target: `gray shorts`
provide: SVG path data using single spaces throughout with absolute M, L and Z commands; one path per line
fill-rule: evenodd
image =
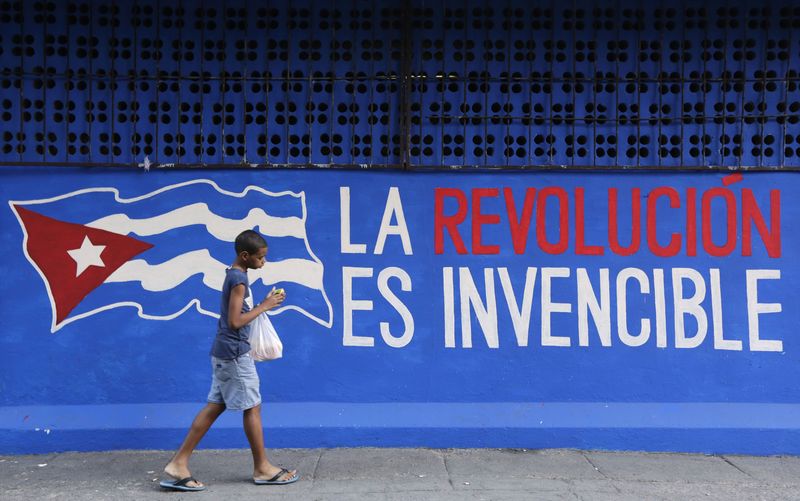
M 210 391 L 207 398 L 208 403 L 224 404 L 228 410 L 244 410 L 252 408 L 261 403 L 260 388 L 260 381 L 255 366 L 255 362 L 248 353 L 232 360 L 224 360 L 211 356 L 212 371 L 213 377 Z

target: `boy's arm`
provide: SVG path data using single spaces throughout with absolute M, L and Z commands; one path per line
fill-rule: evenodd
M 231 289 L 228 308 L 228 326 L 232 329 L 237 330 L 248 324 L 260 314 L 280 304 L 286 296 L 283 294 L 278 294 L 270 293 L 265 300 L 255 306 L 248 312 L 242 314 L 242 306 L 244 299 L 246 288 L 244 284 L 238 284 Z

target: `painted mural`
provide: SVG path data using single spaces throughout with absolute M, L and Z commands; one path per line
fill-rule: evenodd
M 286 288 L 287 302 L 270 314 L 284 344 L 283 360 L 259 364 L 269 446 L 398 445 L 520 447 L 561 447 L 763 453 L 800 452 L 800 352 L 798 348 L 798 175 L 791 173 L 702 174 L 612 173 L 421 173 L 333 171 L 132 171 L 51 169 L 58 183 L 33 183 L 29 170 L 5 168 L 2 175 L 2 276 L 0 398 L 0 453 L 121 448 L 173 448 L 204 398 L 210 379 L 208 360 L 224 270 L 233 261 L 233 238 L 245 228 L 262 232 L 269 244 L 268 264 L 249 275 L 254 296 L 263 296 L 274 286 Z M 234 414 L 211 432 L 203 446 L 245 446 Z

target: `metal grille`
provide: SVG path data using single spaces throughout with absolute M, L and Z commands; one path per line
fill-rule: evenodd
M 800 79 L 800 8 L 789 1 L 648 2 L 462 1 L 362 2 L 152 1 L 122 2 L 0 1 L 0 160 L 1 164 L 236 166 L 462 168 L 630 167 L 635 168 L 797 168 L 800 164 Z

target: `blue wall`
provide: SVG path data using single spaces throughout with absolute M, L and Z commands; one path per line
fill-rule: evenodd
M 268 276 L 252 282 L 254 295 L 261 298 L 275 282 L 287 289 L 289 307 L 272 316 L 285 347 L 283 359 L 259 364 L 269 447 L 308 447 L 358 445 L 409 446 L 566 447 L 750 453 L 800 453 L 798 314 L 798 175 L 793 173 L 698 174 L 594 173 L 425 173 L 270 170 L 266 171 L 128 171 L 6 167 L 2 171 L 0 223 L 2 227 L 0 373 L 0 453 L 175 447 L 204 399 L 210 382 L 208 355 L 219 301 L 212 271 L 233 261 L 228 233 L 257 225 L 270 241 Z M 56 315 L 49 293 L 84 286 L 71 253 L 89 235 L 92 246 L 107 245 L 83 277 L 109 266 L 120 247 L 107 232 L 124 234 L 153 246 L 130 258 L 65 314 Z M 207 447 L 245 447 L 238 416 L 225 416 L 202 444 Z M 617 190 L 619 247 L 631 246 L 633 213 L 640 215 L 639 246 L 628 253 L 612 247 L 609 235 L 609 192 Z M 581 342 L 581 302 L 598 302 L 596 316 L 586 309 L 585 342 Z M 198 250 L 209 258 L 182 263 Z M 465 253 L 459 254 L 453 236 L 463 239 Z M 650 336 L 641 335 L 642 321 L 649 322 Z M 606 270 L 609 297 L 601 298 Z M 57 176 L 57 185 L 34 181 Z M 529 304 L 525 299 L 526 274 L 530 281 Z M 31 211 L 51 219 L 24 218 Z M 531 217 L 524 217 L 527 192 Z

